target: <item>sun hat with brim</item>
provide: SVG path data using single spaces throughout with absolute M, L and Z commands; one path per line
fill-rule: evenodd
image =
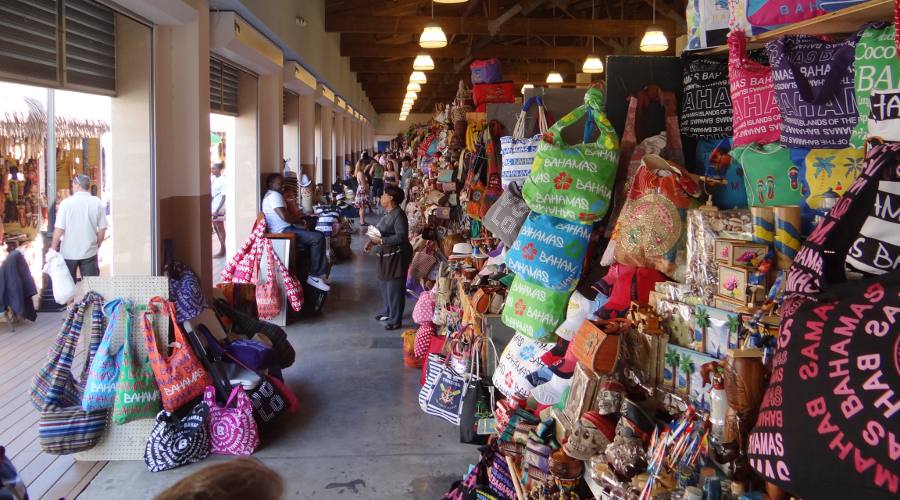
M 303 174 L 300 181 L 300 186 L 303 187 L 307 187 L 311 185 L 312 183 L 311 179 L 305 174 Z
M 449 258 L 451 260 L 459 260 L 471 257 L 473 252 L 473 248 L 471 244 L 467 242 L 461 242 L 454 245 L 452 249 L 452 253 Z

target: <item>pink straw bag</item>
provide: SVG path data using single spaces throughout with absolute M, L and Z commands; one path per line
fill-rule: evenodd
M 211 450 L 212 454 L 229 455 L 251 455 L 260 443 L 257 425 L 253 417 L 252 405 L 241 385 L 235 385 L 225 405 L 220 407 L 216 400 L 214 387 L 207 386 L 204 393 L 204 400 L 210 408 L 209 415 L 209 428 L 211 440 Z M 232 408 L 232 401 L 236 402 Z

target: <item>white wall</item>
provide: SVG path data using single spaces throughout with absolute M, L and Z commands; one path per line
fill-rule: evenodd
M 399 121 L 399 114 L 388 113 L 378 115 L 378 122 L 374 132 L 377 140 L 385 140 L 384 135 L 393 138 L 399 133 L 405 133 L 411 126 L 415 125 L 426 124 L 432 119 L 432 115 L 427 113 L 410 114 L 406 121 Z

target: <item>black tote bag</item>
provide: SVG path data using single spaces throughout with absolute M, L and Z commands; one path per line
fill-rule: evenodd
M 871 146 L 861 174 L 802 246 L 789 272 L 772 374 L 747 448 L 752 467 L 768 481 L 799 498 L 897 498 L 900 471 L 895 463 L 900 451 L 897 438 L 900 404 L 900 270 L 863 280 L 847 281 L 844 271 L 844 259 L 874 203 L 879 179 L 886 169 L 896 169 L 900 163 L 900 143 Z

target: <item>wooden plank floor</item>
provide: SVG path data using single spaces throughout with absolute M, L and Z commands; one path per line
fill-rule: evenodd
M 107 462 L 76 462 L 72 456 L 55 456 L 42 453 L 37 440 L 38 413 L 31 403 L 30 392 L 32 377 L 43 364 L 64 318 L 64 312 L 54 313 L 39 313 L 35 323 L 25 322 L 14 324 L 15 330 L 11 332 L 8 324 L 0 322 L 0 444 L 6 447 L 7 453 L 27 485 L 30 498 L 56 500 L 61 498 L 74 499 L 101 470 Z M 76 374 L 80 372 L 84 361 L 82 349 L 80 345 L 73 369 Z

